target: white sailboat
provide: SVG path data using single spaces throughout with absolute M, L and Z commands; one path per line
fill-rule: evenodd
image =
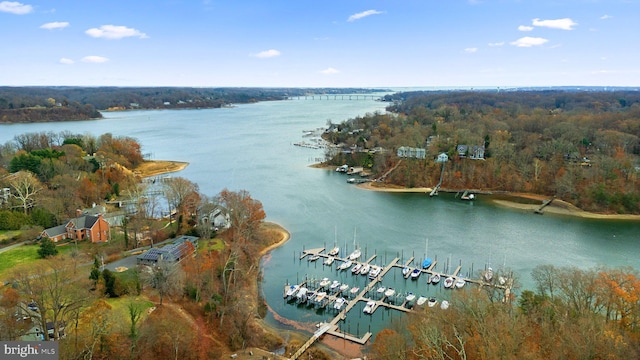
M 335 233 L 334 246 L 328 253 L 328 254 L 330 257 L 334 257 L 338 255 L 340 249 L 337 244 L 337 226 L 335 229 Z
M 345 270 L 351 267 L 353 263 L 351 260 L 348 260 L 344 262 L 338 267 L 338 270 Z
M 356 260 L 361 256 L 361 252 L 360 248 L 357 248 L 356 241 L 356 230 L 354 227 L 354 250 L 348 257 L 349 260 Z
M 361 274 L 359 275 L 367 275 L 371 268 L 371 266 L 367 263 L 363 265 L 359 273 Z

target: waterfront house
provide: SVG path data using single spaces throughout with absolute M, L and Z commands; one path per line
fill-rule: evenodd
M 101 213 L 96 215 L 81 215 L 76 218 L 72 219 L 61 225 L 46 229 L 41 233 L 41 237 L 46 237 L 55 242 L 67 239 L 76 240 L 89 240 L 93 243 L 107 242 L 110 238 L 110 225 L 103 217 Z
M 457 145 L 456 150 L 460 158 L 464 158 L 468 157 L 473 160 L 483 160 L 485 155 L 485 147 L 482 145 L 473 145 L 471 146 L 463 144 L 459 144 L 461 145 Z
M 448 161 L 448 159 L 449 159 L 447 154 L 443 152 L 444 153 L 441 153 L 437 156 L 436 161 L 438 163 L 443 163 Z
M 416 148 L 410 147 L 402 146 L 398 148 L 397 152 L 397 156 L 403 158 L 413 158 L 424 159 L 426 156 L 426 149 L 422 148 Z

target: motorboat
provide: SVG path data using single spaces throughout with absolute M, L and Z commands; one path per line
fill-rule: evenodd
M 344 262 L 337 268 L 340 270 L 345 270 L 351 267 L 353 263 L 351 260 L 348 260 Z
M 368 264 L 364 264 L 360 270 L 360 275 L 367 275 L 371 268 L 372 267 Z
M 377 306 L 377 305 L 376 301 L 371 300 L 367 302 L 366 305 L 363 310 L 363 313 L 368 314 L 372 314 L 375 310 Z
M 335 300 L 334 305 L 333 304 L 334 309 L 340 310 L 345 303 L 346 303 L 346 299 L 341 297 Z
M 505 285 L 507 280 L 506 279 L 505 277 L 501 276 L 499 276 L 498 279 L 499 284 L 501 285 Z
M 309 256 L 309 261 L 315 261 L 319 259 L 321 257 L 317 254 L 312 255 L 310 258 Z
M 465 285 L 466 281 L 462 278 L 457 278 L 457 280 L 455 282 L 455 287 L 457 288 L 461 288 Z
M 465 190 L 460 198 L 462 200 L 466 200 L 471 201 L 475 199 L 475 194 L 471 193 L 467 190 Z
M 374 265 L 373 265 L 370 270 L 369 273 L 369 279 L 373 279 L 377 278 L 380 273 L 382 269 L 381 267 Z
M 354 274 L 358 274 L 362 267 L 362 265 L 361 263 L 357 263 L 351 268 L 351 272 Z
M 307 295 L 308 289 L 305 287 L 301 287 L 297 293 L 296 296 L 296 301 L 300 303 L 303 303 L 307 301 Z
M 395 290 L 392 288 L 387 288 L 387 289 L 384 293 L 385 296 L 387 297 L 391 297 L 391 296 L 395 295 Z
M 449 305 L 449 302 L 447 300 L 443 300 L 440 305 L 441 309 L 445 310 L 448 309 Z
M 320 292 L 316 294 L 314 302 L 316 307 L 322 307 L 326 305 L 327 292 Z
M 434 307 L 438 302 L 438 300 L 434 297 L 432 297 L 428 299 L 428 307 Z
M 427 257 L 427 258 L 423 260 L 422 264 L 422 268 L 425 269 L 427 269 L 432 265 L 433 261 L 431 258 Z
M 403 275 L 405 279 L 409 277 L 411 273 L 412 272 L 410 267 L 405 266 L 402 270 L 402 275 Z
M 350 294 L 354 296 L 359 292 L 360 288 L 356 286 L 356 287 L 351 288 L 350 293 Z
M 334 280 L 330 286 L 330 290 L 332 291 L 336 291 L 340 285 L 340 282 L 336 280 Z
M 385 293 L 386 289 L 384 286 L 380 286 L 379 288 L 378 286 L 377 292 L 378 294 L 383 295 Z
M 420 296 L 417 300 L 416 304 L 417 306 L 421 306 L 425 304 L 427 302 L 428 298 L 423 296 Z
M 435 285 L 439 283 L 440 279 L 441 278 L 439 274 L 435 273 L 429 277 L 430 283 Z
M 454 281 L 453 277 L 447 277 L 444 281 L 444 287 L 447 288 L 451 288 L 454 284 L 455 281 Z
M 335 257 L 331 256 L 327 257 L 323 263 L 325 265 L 330 265 L 328 266 L 332 265 L 335 260 Z
M 331 283 L 331 279 L 330 281 L 328 277 L 327 279 L 326 277 L 322 279 L 319 284 L 319 287 L 322 288 L 329 286 Z
M 412 280 L 417 280 L 420 275 L 421 275 L 422 271 L 420 269 L 416 268 L 411 272 L 411 276 L 410 274 Z
M 409 292 L 405 298 L 408 304 L 409 303 L 413 302 L 416 298 L 416 295 L 414 293 L 410 292 Z
M 342 292 L 343 292 L 349 289 L 350 286 L 347 284 L 343 284 L 339 287 L 339 291 Z
M 290 285 L 284 295 L 285 298 L 290 299 L 295 296 L 295 295 L 298 291 L 300 286 L 296 284 L 297 285 Z

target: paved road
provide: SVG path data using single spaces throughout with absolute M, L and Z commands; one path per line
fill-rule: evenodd
M 26 244 L 26 241 L 18 243 L 2 248 L 0 248 L 0 253 L 2 253 L 18 247 L 23 245 Z

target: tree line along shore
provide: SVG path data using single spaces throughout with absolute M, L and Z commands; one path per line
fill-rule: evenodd
M 536 194 L 548 199 L 554 197 L 589 213 L 613 215 L 618 214 L 640 215 L 640 95 L 634 92 L 517 91 L 509 92 L 454 91 L 398 93 L 388 97 L 388 112 L 369 114 L 330 125 L 322 137 L 335 146 L 327 149 L 325 165 L 334 167 L 345 165 L 363 168 L 380 185 L 390 188 L 432 188 L 442 181 L 441 187 L 454 191 L 472 190 L 485 193 Z

